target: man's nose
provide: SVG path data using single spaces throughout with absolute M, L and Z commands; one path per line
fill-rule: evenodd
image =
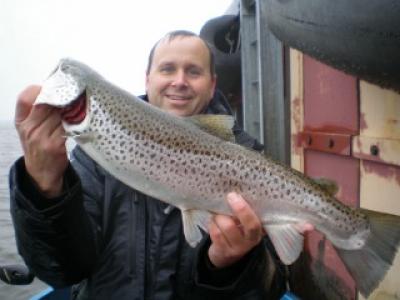
M 173 79 L 172 85 L 178 87 L 184 87 L 188 86 L 187 78 L 186 74 L 183 70 L 175 73 L 175 75 Z

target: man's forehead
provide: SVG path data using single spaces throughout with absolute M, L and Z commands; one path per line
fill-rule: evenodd
M 154 54 L 154 58 L 156 58 L 160 52 L 162 52 L 170 50 L 177 50 L 176 46 L 180 44 L 186 44 L 186 45 L 190 43 L 193 48 L 195 47 L 199 49 L 203 50 L 209 55 L 207 47 L 202 39 L 196 36 L 176 36 L 172 37 L 166 36 L 158 42 L 155 48 Z M 175 48 L 173 49 L 170 48 Z

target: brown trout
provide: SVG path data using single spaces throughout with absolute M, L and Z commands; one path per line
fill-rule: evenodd
M 360 209 L 353 209 L 336 200 L 332 192 L 299 172 L 278 163 L 260 154 L 233 143 L 232 134 L 233 119 L 229 116 L 210 116 L 176 117 L 153 106 L 108 82 L 86 65 L 69 59 L 63 59 L 45 82 L 35 104 L 45 104 L 60 107 L 66 134 L 74 139 L 91 158 L 122 182 L 148 195 L 161 200 L 180 209 L 182 213 L 185 239 L 193 247 L 200 241 L 202 234 L 199 228 L 206 230 L 211 214 L 232 214 L 225 198 L 230 191 L 239 192 L 249 203 L 258 215 L 280 258 L 286 264 L 291 264 L 297 259 L 303 248 L 302 227 L 306 224 L 311 224 L 331 241 L 354 278 L 361 293 L 367 297 L 382 279 L 391 265 L 400 243 L 400 216 L 392 215 Z

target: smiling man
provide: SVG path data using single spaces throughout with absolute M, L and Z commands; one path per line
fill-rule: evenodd
M 153 299 L 157 300 L 182 299 L 278 299 L 283 291 L 284 282 L 274 270 L 278 265 L 271 255 L 260 221 L 252 209 L 240 195 L 232 193 L 226 196 L 235 217 L 216 215 L 209 226 L 209 233 L 196 248 L 191 248 L 185 241 L 179 209 L 166 210 L 166 204 L 128 187 L 113 177 L 99 166 L 77 146 L 73 151 L 69 162 L 65 145 L 65 137 L 60 116 L 69 113 L 43 105 L 32 106 L 41 88 L 32 86 L 23 91 L 17 101 L 15 124 L 19 134 L 24 154 L 13 166 L 10 173 L 11 211 L 14 223 L 18 248 L 27 265 L 40 279 L 54 287 L 74 286 L 73 299 Z M 216 79 L 212 53 L 204 41 L 195 34 L 185 31 L 176 31 L 167 35 L 156 44 L 151 52 L 146 77 L 146 101 L 176 116 L 190 116 L 201 113 L 230 114 L 230 109 L 224 97 L 215 89 Z M 260 145 L 236 125 L 234 131 L 237 142 L 257 150 Z
M 196 36 L 190 35 L 190 33 L 176 32 L 165 37 L 158 42 L 151 52 L 146 77 L 146 90 L 148 97 L 150 103 L 173 114 L 181 116 L 188 116 L 201 113 L 212 99 L 215 90 L 216 82 L 216 76 L 214 72 L 212 57 L 210 50 L 203 40 Z

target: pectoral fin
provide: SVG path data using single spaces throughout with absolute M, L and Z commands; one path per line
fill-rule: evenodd
M 304 237 L 303 236 L 301 227 L 296 224 L 272 224 L 266 226 L 267 233 L 271 240 L 279 257 L 284 264 L 289 265 L 293 263 L 299 256 L 303 248 Z
M 196 210 L 182 210 L 183 226 L 185 238 L 190 246 L 194 247 L 200 242 L 202 238 L 202 234 L 200 228 L 206 231 L 211 217 L 210 213 L 206 211 Z

